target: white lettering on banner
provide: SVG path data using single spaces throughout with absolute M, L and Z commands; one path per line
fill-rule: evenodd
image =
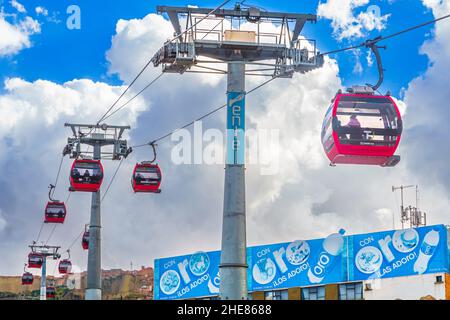
M 373 242 L 374 241 L 375 241 L 373 236 L 371 236 L 367 238 L 360 241 L 359 244 L 362 248 L 363 247 Z
M 378 243 L 383 254 L 389 262 L 392 262 L 395 258 L 392 252 L 389 247 L 389 244 L 392 243 L 392 239 L 391 236 L 387 235 L 384 239 L 379 240 Z
M 286 265 L 283 260 L 283 256 L 285 253 L 285 251 L 284 247 L 281 247 L 278 251 L 274 251 L 273 254 L 275 261 L 279 268 L 282 273 L 284 273 L 288 270 Z
M 273 281 L 273 286 L 276 287 L 280 285 L 286 281 L 287 281 L 287 277 L 283 275 L 284 276 L 279 277 L 277 280 Z
M 314 272 L 316 276 L 321 276 L 325 269 L 325 267 L 330 261 L 330 257 L 324 252 L 323 251 L 320 255 L 318 263 L 314 268 Z
M 215 277 L 214 277 L 213 281 L 214 285 L 219 286 L 220 284 L 220 273 L 219 271 Z
M 204 275 L 200 278 L 194 281 L 190 284 L 190 289 L 192 289 L 196 288 L 196 287 L 209 279 L 209 275 L 207 274 Z
M 185 286 L 187 287 L 182 288 L 177 294 L 179 298 L 183 297 L 186 294 L 190 292 L 190 290 L 189 286 Z
M 258 258 L 260 258 L 268 254 L 269 252 L 270 254 L 270 249 L 268 248 L 264 248 L 266 249 L 263 249 L 256 254 Z
M 380 277 L 380 278 L 390 273 L 394 270 L 399 268 L 411 261 L 416 259 L 417 258 L 417 254 L 416 252 L 412 252 L 406 256 L 394 262 L 393 262 L 391 266 L 387 266 L 380 271 L 377 272 L 378 277 Z
M 186 270 L 186 267 L 189 263 L 187 259 L 184 259 L 182 262 L 178 263 L 178 268 L 182 276 L 184 283 L 187 284 L 191 281 L 189 276 Z
M 281 276 L 274 281 L 272 283 L 274 287 L 278 287 L 289 279 L 290 279 L 296 276 L 304 271 L 308 270 L 309 266 L 309 264 L 307 263 L 305 263 L 292 270 L 287 274 L 287 277 L 284 275 Z
M 289 279 L 296 276 L 302 272 L 305 271 L 309 268 L 309 263 L 305 263 L 301 265 L 288 273 L 288 279 Z
M 234 128 L 238 128 L 241 124 L 241 107 L 238 105 L 233 105 L 232 108 L 232 116 L 233 114 L 232 121 L 232 125 Z
M 169 268 L 175 264 L 176 264 L 176 261 L 175 260 L 171 260 L 171 261 L 165 263 L 164 265 L 164 269 L 168 269 Z

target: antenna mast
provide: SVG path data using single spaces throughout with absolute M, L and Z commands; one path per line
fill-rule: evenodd
M 426 225 L 426 213 L 419 210 L 419 192 L 418 185 L 409 185 L 405 186 L 401 185 L 402 186 L 396 187 L 392 186 L 392 193 L 399 189 L 401 193 L 401 204 L 400 208 L 401 216 L 402 229 L 404 229 L 405 223 L 410 222 L 410 228 L 424 226 Z M 404 189 L 409 189 L 411 188 L 415 188 L 415 200 L 416 202 L 414 207 L 410 205 L 406 207 L 404 205 L 404 192 L 403 194 Z

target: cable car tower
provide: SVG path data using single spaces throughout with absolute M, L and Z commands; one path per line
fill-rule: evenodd
M 399 189 L 401 192 L 401 203 L 400 208 L 402 228 L 403 230 L 405 225 L 409 220 L 411 228 L 415 227 L 426 226 L 426 217 L 427 217 L 426 213 L 419 210 L 419 192 L 418 185 L 409 185 L 405 186 L 401 185 L 402 186 L 396 187 L 392 186 L 392 193 Z M 404 200 L 403 189 L 415 188 L 415 200 L 416 202 L 414 207 L 410 205 L 406 207 L 404 205 Z
M 60 254 L 58 252 L 61 246 L 38 245 L 36 245 L 34 241 L 29 247 L 32 253 L 36 253 L 42 256 L 43 258 L 41 269 L 41 277 L 40 296 L 40 300 L 46 300 L 47 293 L 46 292 L 46 263 L 47 257 L 51 257 L 54 261 L 60 258 Z
M 318 54 L 314 40 L 308 40 L 299 37 L 306 22 L 316 22 L 317 17 L 313 14 L 297 14 L 265 11 L 254 7 L 245 7 L 239 3 L 232 9 L 212 9 L 202 8 L 158 6 L 156 11 L 161 14 L 167 14 L 175 30 L 174 39 L 167 41 L 152 59 L 154 66 L 161 66 L 164 73 L 204 73 L 227 74 L 228 79 L 227 90 L 227 156 L 226 160 L 220 272 L 220 296 L 222 300 L 229 299 L 239 300 L 247 299 L 246 224 L 245 181 L 245 75 L 254 75 L 287 78 L 291 78 L 295 72 L 305 73 L 323 65 L 323 57 Z M 184 32 L 181 26 L 182 21 L 185 26 Z
M 97 124 L 93 125 L 85 124 L 72 124 L 66 123 L 64 127 L 70 127 L 74 136 L 68 139 L 68 143 L 63 152 L 64 155 L 70 154 L 70 158 L 77 159 L 91 159 L 99 161 L 102 159 L 119 160 L 128 156 L 129 152 L 127 145 L 127 141 L 122 138 L 124 131 L 130 129 L 130 126 L 112 126 L 105 124 Z M 91 209 L 91 214 L 89 228 L 89 244 L 87 274 L 86 300 L 101 300 L 101 238 L 100 234 L 101 222 L 101 206 L 100 190 L 92 192 Z M 94 151 L 89 151 L 89 147 L 85 152 L 81 150 L 82 145 L 92 146 Z M 104 151 L 105 147 L 110 147 Z M 72 188 L 68 191 L 74 191 Z

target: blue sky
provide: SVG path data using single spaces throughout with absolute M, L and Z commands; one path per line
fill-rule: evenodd
M 155 11 L 156 6 L 159 2 L 146 0 L 116 1 L 99 0 L 95 1 L 55 1 L 29 0 L 23 3 L 31 16 L 36 16 L 33 9 L 38 6 L 43 6 L 50 12 L 48 17 L 36 17 L 43 24 L 41 33 L 31 37 L 32 47 L 13 56 L 0 59 L 0 72 L 3 78 L 14 77 L 21 77 L 30 81 L 45 79 L 60 83 L 77 78 L 86 78 L 116 85 L 121 83 L 114 75 L 107 74 L 108 65 L 104 54 L 110 47 L 117 20 L 122 19 L 142 18 L 147 14 Z M 428 62 L 426 57 L 419 54 L 419 47 L 429 35 L 432 25 L 381 43 L 388 46 L 382 53 L 386 76 L 382 90 L 388 90 L 397 95 L 402 87 L 425 70 Z M 419 1 L 398 0 L 391 3 L 385 0 L 374 0 L 369 3 L 379 5 L 382 14 L 390 14 L 386 28 L 381 34 L 389 34 L 414 24 L 433 19 L 431 11 L 425 9 Z M 362 59 L 365 77 L 354 73 L 355 55 L 351 52 L 340 53 L 332 56 L 337 59 L 340 69 L 340 75 L 346 86 L 363 81 L 375 83 L 377 75 L 375 67 L 368 68 L 365 61 L 366 49 L 362 49 Z M 338 41 L 331 34 L 333 30 L 328 19 L 320 19 L 317 24 L 308 24 L 302 33 L 308 38 L 316 39 L 319 47 L 324 51 L 358 43 L 364 38 Z M 319 1 L 259 1 L 255 0 L 244 4 L 254 4 L 267 10 L 296 12 L 315 13 Z M 66 28 L 65 23 L 68 16 L 65 9 L 73 3 L 81 7 L 81 30 L 70 30 Z M 207 7 L 218 6 L 216 1 L 171 1 L 164 4 L 181 6 L 195 4 Z M 8 0 L 2 0 L 5 12 L 15 12 Z M 367 34 L 369 38 L 381 33 L 376 30 Z M 367 6 L 355 9 L 355 14 L 366 10 Z M 402 62 L 406 57 L 409 61 L 406 67 Z M 53 15 L 59 22 L 49 21 Z M 148 52 L 149 58 L 154 53 Z

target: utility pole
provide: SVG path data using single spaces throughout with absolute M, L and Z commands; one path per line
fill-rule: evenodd
M 64 155 L 69 154 L 71 158 L 91 158 L 95 160 L 107 159 L 114 160 L 120 160 L 127 157 L 130 151 L 127 147 L 127 141 L 121 139 L 125 130 L 130 129 L 130 126 L 112 126 L 105 124 L 98 124 L 94 125 L 84 124 L 72 124 L 66 123 L 64 127 L 70 127 L 74 136 L 68 139 L 68 143 L 63 153 Z M 89 243 L 87 273 L 87 285 L 85 295 L 85 300 L 101 300 L 102 296 L 101 285 L 101 195 L 100 188 L 97 192 L 93 192 L 91 198 L 91 212 L 89 228 Z M 86 151 L 82 152 L 80 147 L 84 144 L 93 147 L 93 152 Z M 109 150 L 102 150 L 102 148 L 110 146 Z
M 238 300 L 247 299 L 246 220 L 245 189 L 245 75 L 269 77 L 291 78 L 294 72 L 306 73 L 323 65 L 323 56 L 318 54 L 314 40 L 307 40 L 298 38 L 306 22 L 316 22 L 317 18 L 315 14 L 301 14 L 261 11 L 258 7 L 242 8 L 238 3 L 233 9 L 222 9 L 158 6 L 157 12 L 167 14 L 175 30 L 175 38 L 165 43 L 152 59 L 154 66 L 162 66 L 162 71 L 168 73 L 207 73 L 228 75 L 227 94 L 227 154 L 226 158 L 223 215 L 220 272 L 220 296 L 222 300 Z M 280 27 L 277 32 L 261 32 L 260 28 L 265 22 Z M 249 22 L 253 30 L 240 30 L 242 22 Z M 182 31 L 179 14 L 186 20 L 186 30 Z M 209 58 L 202 61 L 201 56 Z M 254 67 L 247 69 L 248 64 Z
M 47 257 L 52 257 L 54 261 L 55 260 L 59 259 L 61 257 L 58 251 L 60 248 L 60 246 L 56 246 L 40 245 L 33 244 L 28 247 L 30 247 L 32 252 L 37 253 L 43 256 L 43 262 L 41 267 L 41 271 L 40 294 L 40 300 L 46 300 L 46 269 Z

